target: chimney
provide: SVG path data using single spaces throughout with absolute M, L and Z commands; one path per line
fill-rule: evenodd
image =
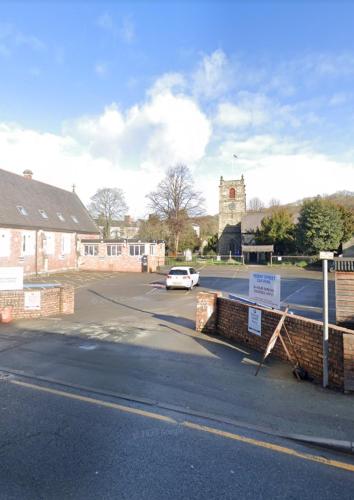
M 132 219 L 130 215 L 125 215 L 124 218 L 124 223 L 128 225 L 130 225 L 132 221 Z
M 23 176 L 27 179 L 31 180 L 33 176 L 33 172 L 31 170 L 27 169 L 23 171 Z

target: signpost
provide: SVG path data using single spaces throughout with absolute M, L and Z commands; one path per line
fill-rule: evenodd
M 23 267 L 0 267 L 0 291 L 15 290 L 23 290 Z
M 260 273 L 251 273 L 249 281 L 249 298 L 262 305 L 262 304 L 276 309 L 280 309 L 280 276 L 276 275 Z
M 332 260 L 334 257 L 334 252 L 327 252 L 321 251 L 318 257 L 322 260 L 323 280 L 323 388 L 328 386 L 328 323 L 328 260 Z

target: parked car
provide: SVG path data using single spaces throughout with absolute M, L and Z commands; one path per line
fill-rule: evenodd
M 172 267 L 168 273 L 166 279 L 166 289 L 168 290 L 172 288 L 185 288 L 191 290 L 195 286 L 199 286 L 199 273 L 194 268 L 185 266 L 180 266 L 176 267 Z

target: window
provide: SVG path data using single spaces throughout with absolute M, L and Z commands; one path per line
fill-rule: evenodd
M 17 206 L 17 208 L 21 215 L 26 216 L 28 215 L 28 213 L 26 209 L 22 206 Z
M 9 230 L 3 229 L 1 230 L 0 231 L 0 257 L 8 257 L 10 254 L 10 242 L 11 234 Z
M 30 256 L 34 255 L 35 249 L 35 236 L 34 232 L 23 232 L 21 236 L 21 256 Z
M 150 255 L 155 255 L 156 253 L 156 245 L 154 244 L 150 244 Z
M 74 223 L 78 224 L 78 220 L 76 216 L 72 215 L 71 214 L 71 219 L 72 219 Z
M 38 210 L 43 219 L 48 219 L 48 215 L 47 214 L 44 210 L 40 209 Z
M 46 255 L 53 255 L 55 252 L 55 234 L 51 232 L 45 232 L 44 234 L 43 245 L 43 249 Z
M 231 199 L 235 199 L 235 197 L 236 193 L 235 188 L 230 188 L 229 193 L 229 198 Z
M 57 213 L 57 215 L 59 219 L 59 220 L 64 222 L 65 220 L 65 219 L 62 214 L 63 213 Z
M 98 254 L 98 245 L 96 244 L 85 244 L 84 247 L 84 255 L 87 256 L 97 256 Z
M 144 255 L 145 247 L 145 245 L 141 244 L 130 244 L 129 247 L 129 252 L 131 256 L 139 256 Z
M 110 256 L 118 256 L 122 254 L 122 250 L 123 246 L 122 244 L 110 244 L 108 245 L 107 246 L 107 255 Z
M 171 269 L 168 274 L 168 275 L 172 275 L 179 276 L 188 275 L 188 271 L 184 269 Z
M 71 250 L 71 234 L 63 234 L 61 240 L 61 253 L 62 255 L 66 255 L 70 254 Z

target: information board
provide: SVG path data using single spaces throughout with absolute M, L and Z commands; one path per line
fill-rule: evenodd
M 248 312 L 248 331 L 251 333 L 261 336 L 261 320 L 262 312 L 261 310 L 249 307 Z
M 40 310 L 41 308 L 41 292 L 39 291 L 27 291 L 29 292 L 24 292 L 24 309 L 28 311 L 29 310 Z
M 23 267 L 0 267 L 0 290 L 4 291 L 7 290 L 23 290 Z
M 249 298 L 258 304 L 263 305 L 269 306 L 276 309 L 280 309 L 280 276 L 262 273 L 251 273 L 249 281 Z

